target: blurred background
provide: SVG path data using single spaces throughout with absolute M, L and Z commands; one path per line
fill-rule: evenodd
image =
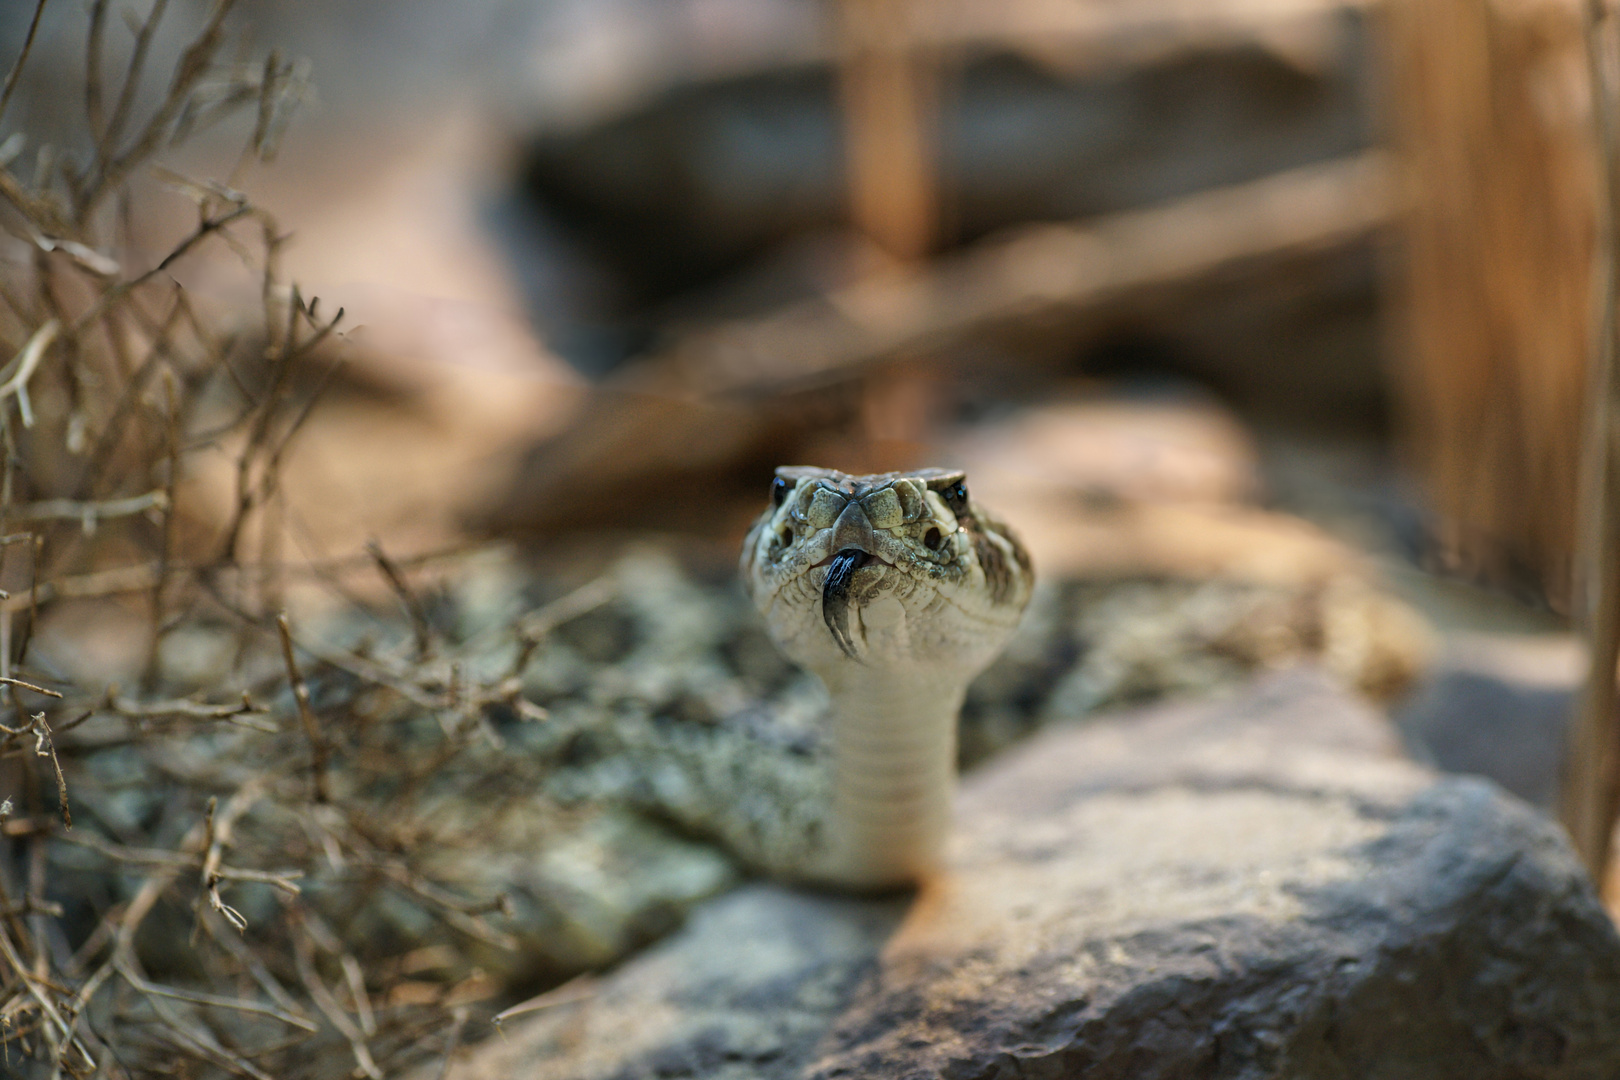
M 353 439 L 308 456 L 311 531 L 332 546 L 375 534 L 412 547 L 488 529 L 533 540 L 608 525 L 736 535 L 771 464 L 794 460 L 867 471 L 948 459 L 979 466 L 981 488 L 1052 486 L 1041 516 L 1071 512 L 1099 492 L 1137 499 L 1260 503 L 1294 510 L 1403 564 L 1446 566 L 1540 607 L 1567 601 L 1577 418 L 1587 335 L 1594 184 L 1578 13 L 1569 5 L 1410 4 L 1303 0 L 912 2 L 901 0 L 583 0 L 294 4 L 252 0 L 230 16 L 242 50 L 271 46 L 300 61 L 303 109 L 273 164 L 234 168 L 236 127 L 189 145 L 187 166 L 229 174 L 293 235 L 282 258 L 305 292 L 346 308 L 355 356 L 316 444 L 346 428 Z M 12 116 L 18 126 L 48 134 L 79 124 L 85 10 L 48 6 Z M 207 263 L 177 269 L 189 287 L 229 304 L 224 272 Z M 158 34 L 145 93 L 155 97 L 183 41 Z M 25 4 L 5 14 L 1 42 L 15 52 L 29 23 Z M 153 247 L 168 238 L 160 202 L 140 220 Z M 1046 561 L 1085 557 L 1065 545 L 1036 543 Z
M 222 24 L 221 56 L 255 64 L 271 50 L 278 102 L 197 130 L 158 170 L 131 172 L 108 248 L 129 266 L 155 262 L 194 228 L 197 211 L 244 194 L 270 215 L 278 273 L 345 320 L 288 384 L 323 389 L 275 455 L 276 497 L 248 500 L 236 452 L 145 452 L 167 489 L 161 574 L 55 589 L 112 602 L 42 608 L 36 654 L 64 679 L 215 690 L 249 668 L 151 613 L 204 601 L 164 599 L 170 563 L 193 567 L 207 597 L 220 566 L 335 566 L 373 544 L 430 594 L 435 559 L 498 549 L 505 567 L 478 588 L 551 599 L 652 537 L 705 587 L 722 590 L 776 464 L 811 464 L 864 473 L 938 464 L 966 467 L 974 494 L 1019 529 L 1054 597 L 968 703 L 963 757 L 976 761 L 1047 716 L 1074 716 L 1156 695 L 1194 693 L 1307 656 L 1390 710 L 1413 754 L 1444 769 L 1483 774 L 1545 808 L 1555 807 L 1564 737 L 1586 661 L 1570 621 L 1603 194 L 1578 0 L 856 0 L 240 0 Z M 155 107 L 210 4 L 173 0 L 162 32 L 145 33 L 146 0 L 129 17 L 107 4 L 47 3 L 0 133 L 3 167 L 43 189 L 84 140 L 86 40 L 97 17 L 110 70 L 141 54 L 149 76 L 129 90 L 133 112 Z M 342 584 L 294 575 L 254 601 L 306 624 L 401 594 L 423 644 L 437 617 L 378 555 Z M 270 289 L 223 243 L 159 266 L 211 320 L 251 336 Z M 550 954 L 507 984 L 533 989 L 605 963 L 651 933 L 627 932 L 606 950 Z M 3 252 L 8 277 L 50 282 L 43 246 L 38 235 Z M 29 38 L 34 3 L 0 7 L 0 56 L 15 57 Z M 76 411 L 39 392 L 73 454 Z M 265 378 L 245 360 L 228 372 L 247 401 Z M 96 516 L 75 502 L 58 528 L 88 537 Z M 48 452 L 34 462 L 32 499 L 54 496 Z M 176 195 L 179 174 L 218 180 L 198 202 Z M 275 153 L 241 154 L 244 136 L 280 132 Z M 152 483 L 138 477 L 98 495 L 128 497 Z M 20 303 L 14 351 L 33 324 Z
M 976 492 L 1023 530 L 1045 574 L 1066 579 L 1170 578 L 1318 582 L 1354 565 L 1441 630 L 1440 671 L 1495 669 L 1527 649 L 1512 739 L 1447 717 L 1419 693 L 1413 738 L 1468 741 L 1423 751 L 1501 773 L 1535 745 L 1538 776 L 1517 785 L 1547 804 L 1579 651 L 1567 635 L 1598 191 L 1580 13 L 1573 1 L 1507 5 L 1458 0 L 478 0 L 470 3 L 243 0 L 225 23 L 239 55 L 274 46 L 296 69 L 298 114 L 272 163 L 236 158 L 246 118 L 204 133 L 180 150 L 183 171 L 224 177 L 272 213 L 286 235 L 282 272 L 346 317 L 346 361 L 288 457 L 283 508 L 302 558 L 334 557 L 374 540 L 406 556 L 502 537 L 545 562 L 590 563 L 635 534 L 676 536 L 687 555 L 723 575 L 775 464 L 801 462 L 868 472 L 939 463 L 968 467 Z M 84 6 L 47 5 L 11 116 L 17 128 L 70 139 L 83 114 Z M 258 288 L 218 250 L 168 272 L 225 314 Z M 126 240 L 159 252 L 187 228 L 189 208 L 154 185 Z M 229 460 L 187 467 L 196 535 L 228 516 Z M 139 94 L 156 99 L 185 38 L 158 33 Z M 32 4 L 0 15 L 0 50 L 21 47 Z M 101 47 L 127 58 L 133 39 L 119 28 Z

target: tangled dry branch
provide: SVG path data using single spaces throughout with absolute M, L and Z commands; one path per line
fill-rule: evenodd
M 248 128 L 241 161 L 270 159 L 304 88 L 304 68 L 273 53 L 258 62 L 227 61 L 231 0 L 219 0 L 180 45 L 170 81 L 156 94 L 141 91 L 160 42 L 180 32 L 162 0 L 131 19 L 119 50 L 107 0 L 92 0 L 84 72 L 85 129 L 75 146 L 34 145 L 17 129 L 0 143 L 0 222 L 7 261 L 0 299 L 0 585 L 0 763 L 0 1038 L 9 1068 L 24 1076 L 382 1075 L 456 1045 L 479 990 L 466 977 L 438 985 L 364 954 L 340 925 L 400 897 L 463 941 L 509 949 L 500 899 L 466 897 L 425 870 L 420 825 L 394 808 L 433 789 L 464 755 L 498 755 L 501 738 L 490 716 L 544 719 L 520 694 L 522 669 L 549 630 L 605 599 L 599 585 L 472 641 L 452 641 L 411 582 L 412 565 L 381 550 L 335 565 L 289 568 L 278 562 L 284 463 L 342 358 L 341 308 L 330 316 L 278 273 L 283 236 L 272 216 L 229 183 L 183 177 L 158 163 L 176 144 L 235 118 Z M 146 611 L 146 671 L 132 692 L 66 675 L 36 643 L 57 607 L 92 597 Z M 409 616 L 397 643 L 304 642 L 280 603 L 291 576 L 337 579 L 361 571 L 379 575 Z M 234 645 L 236 684 L 188 694 L 164 669 L 165 643 L 197 627 Z M 184 263 L 224 253 L 257 278 L 257 310 L 209 311 L 172 277 Z M 152 199 L 189 200 L 194 224 L 155 252 L 132 237 L 129 224 Z M 223 453 L 231 459 L 228 505 L 216 514 L 189 482 L 200 459 Z M 7 121 L 48 0 L 37 0 L 26 39 L 0 90 L 0 125 Z M 119 78 L 105 77 L 112 51 L 128 57 Z

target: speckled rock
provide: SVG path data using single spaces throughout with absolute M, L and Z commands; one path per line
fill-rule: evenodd
M 964 785 L 951 874 L 909 902 L 840 899 L 757 885 L 711 903 L 678 935 L 608 978 L 595 998 L 549 1011 L 469 1054 L 457 1080 L 638 1077 L 1086 1078 L 1609 1078 L 1620 1074 L 1620 940 L 1554 824 L 1482 780 L 1441 779 L 1397 757 L 1388 725 L 1310 670 L 1278 675 L 1223 703 L 1163 708 L 1084 727 L 1054 726 Z

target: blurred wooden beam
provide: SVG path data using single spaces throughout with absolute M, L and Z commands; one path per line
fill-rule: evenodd
M 1589 0 L 1584 5 L 1586 48 L 1603 199 L 1597 215 L 1601 224 L 1594 289 L 1600 314 L 1593 341 L 1589 398 L 1582 448 L 1575 609 L 1588 646 L 1588 667 L 1568 745 L 1562 779 L 1561 817 L 1581 858 L 1612 906 L 1617 893 L 1609 873 L 1616 820 L 1620 815 L 1620 719 L 1616 715 L 1616 668 L 1620 655 L 1620 362 L 1620 320 L 1617 316 L 1616 228 L 1620 223 L 1620 86 L 1615 85 L 1609 60 L 1615 45 L 1612 21 L 1602 0 Z
M 1394 204 L 1388 161 L 1374 152 L 1201 193 L 1153 208 L 1079 223 L 1030 228 L 915 268 L 865 281 L 761 318 L 732 321 L 693 332 L 600 387 L 567 432 L 533 449 L 487 528 L 504 533 L 530 534 L 649 520 L 689 527 L 693 518 L 711 518 L 732 483 L 751 493 L 769 469 L 821 436 L 821 449 L 860 413 L 859 387 L 899 364 L 916 380 L 952 361 L 975 338 L 1092 320 L 1132 307 L 1139 311 L 1179 307 L 1191 292 L 1238 276 L 1247 286 L 1315 257 L 1331 257 L 1366 241 L 1393 218 Z M 817 458 L 819 464 L 869 466 L 841 437 L 836 444 L 852 459 Z
M 894 257 L 909 263 L 926 255 L 934 242 L 938 216 L 936 148 L 937 110 L 933 50 L 919 43 L 919 23 L 933 15 L 933 0 L 837 0 L 836 18 L 840 52 L 841 91 L 850 210 L 853 224 Z
M 1246 262 L 1344 245 L 1365 237 L 1392 221 L 1395 203 L 1388 162 L 1382 152 L 1374 151 L 1197 194 L 1155 207 L 1075 224 L 1038 226 L 986 241 L 924 267 L 872 278 L 764 317 L 728 322 L 690 334 L 667 352 L 648 358 L 631 378 L 641 387 L 708 396 L 767 393 L 851 377 L 870 364 L 930 349 L 1028 320 L 1096 310 L 1129 296 L 1202 278 Z
M 1407 445 L 1434 511 L 1440 555 L 1458 573 L 1563 605 L 1567 598 L 1573 554 L 1579 446 L 1592 329 L 1592 269 L 1597 178 L 1579 0 L 1518 4 L 1471 0 L 1392 0 L 1386 5 L 1388 98 L 1410 199 L 1403 227 L 1397 308 L 1402 342 L 1394 382 Z
M 949 17 L 936 17 L 920 28 L 925 40 L 942 49 L 968 49 L 998 46 L 1015 48 L 1069 70 L 1117 68 L 1152 62 L 1185 51 L 1250 44 L 1294 60 L 1303 67 L 1313 67 L 1338 46 L 1348 18 L 1385 7 L 1388 0 L 1135 0 L 1128 2 L 1057 2 L 1009 3 L 1004 0 L 959 0 L 949 5 Z

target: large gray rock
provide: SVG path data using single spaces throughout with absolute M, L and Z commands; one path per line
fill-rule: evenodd
M 1160 709 L 1089 726 L 1052 728 L 964 784 L 952 874 L 911 901 L 855 901 L 756 885 L 710 904 L 678 935 L 608 978 L 593 1000 L 553 1010 L 475 1052 L 457 1078 L 665 1077 L 1054 1078 L 1610 1078 L 1620 1075 L 1620 941 L 1555 825 L 1481 780 L 1439 779 L 1396 756 L 1388 726 L 1310 671 L 1280 675 L 1225 703 Z

